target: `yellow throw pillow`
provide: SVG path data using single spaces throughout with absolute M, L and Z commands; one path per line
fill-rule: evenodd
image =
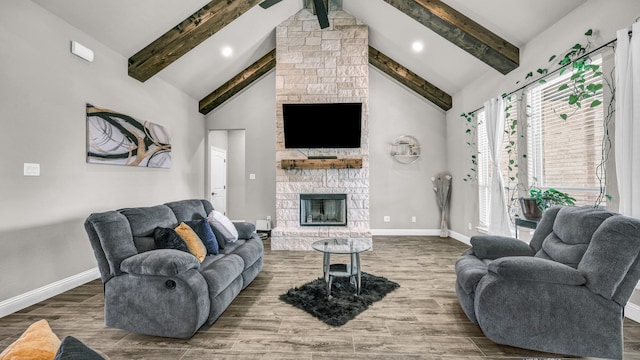
M 53 360 L 61 343 L 60 339 L 52 331 L 47 321 L 43 319 L 30 325 L 23 334 L 0 354 L 0 360 Z
M 202 241 L 198 236 L 193 229 L 183 222 L 181 222 L 174 230 L 186 243 L 190 253 L 192 254 L 201 262 L 203 261 L 207 253 L 206 248 Z

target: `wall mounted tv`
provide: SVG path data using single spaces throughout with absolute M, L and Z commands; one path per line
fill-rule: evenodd
M 283 119 L 285 148 L 359 148 L 361 144 L 361 133 L 362 103 L 305 103 L 301 104 L 283 104 Z

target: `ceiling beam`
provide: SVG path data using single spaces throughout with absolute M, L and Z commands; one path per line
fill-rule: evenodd
M 178 59 L 253 7 L 263 0 L 213 0 L 147 46 L 129 58 L 128 63 L 128 72 L 131 77 L 143 82 L 147 80 Z
M 519 66 L 519 49 L 515 46 L 439 0 L 383 0 L 420 23 L 492 67 L 503 74 L 507 74 Z
M 395 61 L 369 45 L 369 63 L 382 71 L 391 77 L 436 105 L 446 111 L 452 108 L 452 100 L 451 96 Z
M 243 89 L 275 67 L 276 63 L 276 50 L 274 49 L 238 74 L 214 91 L 199 101 L 199 112 L 205 115 Z

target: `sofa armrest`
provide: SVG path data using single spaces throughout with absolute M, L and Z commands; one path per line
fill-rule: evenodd
M 256 230 L 255 224 L 249 222 L 241 221 L 236 221 L 232 222 L 238 232 L 238 239 L 242 240 L 242 239 L 246 240 L 252 238 L 253 234 L 257 231 Z
M 473 254 L 480 259 L 488 259 L 493 260 L 509 256 L 533 256 L 535 253 L 528 244 L 523 241 L 510 237 L 490 235 L 475 235 L 470 240 L 472 247 Z
M 587 282 L 585 278 L 578 270 L 564 264 L 542 258 L 530 257 L 506 257 L 493 261 L 488 267 L 488 271 L 495 274 L 504 279 L 541 282 L 577 286 L 583 285 Z
M 182 251 L 171 249 L 160 249 L 149 251 L 132 256 L 121 262 L 121 270 L 126 273 L 138 275 L 148 275 L 171 276 L 178 275 L 192 269 L 199 270 L 200 264 L 196 257 L 191 254 Z

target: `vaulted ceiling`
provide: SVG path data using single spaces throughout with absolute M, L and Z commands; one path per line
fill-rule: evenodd
M 314 0 L 214 0 L 31 0 L 129 59 L 128 73 L 142 82 L 159 77 L 200 101 L 200 111 L 206 114 L 271 69 L 275 63 L 275 27 L 305 7 L 313 7 Z M 445 110 L 451 107 L 449 94 L 454 94 L 489 70 L 507 74 L 519 65 L 519 48 L 587 0 L 539 0 L 535 1 L 483 0 L 331 0 L 332 6 L 338 6 L 369 26 L 370 63 L 401 83 Z M 425 46 L 421 52 L 412 51 L 412 44 L 417 41 Z M 227 46 L 233 50 L 232 56 L 224 57 L 221 50 Z

